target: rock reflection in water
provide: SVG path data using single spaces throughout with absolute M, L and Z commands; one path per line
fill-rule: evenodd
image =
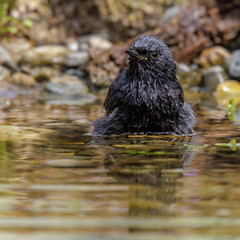
M 98 137 L 94 138 L 89 147 L 95 146 L 102 151 L 104 165 L 109 171 L 110 176 L 115 178 L 120 184 L 129 184 L 129 216 L 168 216 L 172 215 L 170 211 L 170 205 L 176 202 L 176 194 L 178 182 L 178 179 L 182 177 L 182 170 L 187 163 L 191 161 L 194 156 L 194 151 L 189 147 L 193 137 L 154 136 L 134 136 L 126 137 L 123 136 L 119 137 Z M 76 155 L 81 155 L 81 148 L 76 153 Z

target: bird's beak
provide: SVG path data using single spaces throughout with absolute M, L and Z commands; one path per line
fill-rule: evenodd
M 135 58 L 139 60 L 147 60 L 149 59 L 140 55 L 135 51 L 133 50 L 128 49 L 124 51 L 126 52 L 126 53 L 132 57 Z

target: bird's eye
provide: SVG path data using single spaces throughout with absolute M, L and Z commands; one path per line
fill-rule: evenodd
M 153 59 L 157 59 L 159 55 L 158 52 L 153 52 L 152 51 L 151 56 Z

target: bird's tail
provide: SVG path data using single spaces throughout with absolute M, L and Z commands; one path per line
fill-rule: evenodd
M 181 112 L 180 113 L 180 121 L 176 129 L 176 133 L 180 135 L 194 135 L 195 133 L 193 129 L 193 127 L 195 123 L 195 118 L 194 113 L 190 106 L 189 105 L 185 103 L 183 107 Z

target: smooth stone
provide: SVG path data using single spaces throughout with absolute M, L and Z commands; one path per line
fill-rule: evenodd
M 71 67 L 75 67 L 79 66 L 84 65 L 89 61 L 89 55 L 87 51 L 81 51 L 77 52 L 74 52 L 67 55 L 66 60 L 66 66 Z
M 106 33 L 92 33 L 94 34 L 90 34 L 84 35 L 78 38 L 78 42 L 81 43 L 88 43 L 90 38 L 100 37 L 105 39 L 109 39 L 109 35 Z
M 177 72 L 178 76 L 183 77 L 184 77 L 188 76 L 191 72 L 191 68 L 185 64 L 183 63 L 177 63 Z
M 67 44 L 67 47 L 70 51 L 75 52 L 79 51 L 80 47 L 79 43 L 76 39 L 75 41 L 73 41 Z
M 91 82 L 95 87 L 99 88 L 108 87 L 110 84 L 116 77 L 119 73 L 119 69 L 113 62 L 109 62 L 104 65 L 104 69 L 102 68 L 97 67 L 97 65 L 93 64 L 90 63 L 87 68 L 87 69 L 89 73 L 89 78 Z
M 199 65 L 198 65 L 194 63 L 190 65 L 190 69 L 193 71 L 199 71 Z
M 89 49 L 89 44 L 87 43 L 80 43 L 79 48 L 79 50 L 83 50 L 88 51 Z
M 49 81 L 52 77 L 60 75 L 60 70 L 57 68 L 50 67 L 46 66 L 32 67 L 23 66 L 22 69 L 25 73 L 27 73 L 35 78 L 38 82 Z
M 238 81 L 234 80 L 226 80 L 228 81 L 224 81 L 224 82 L 219 84 L 217 88 L 217 92 L 218 94 L 229 95 L 235 96 L 239 95 L 240 97 L 240 83 Z
M 67 74 L 72 75 L 77 77 L 80 78 L 86 78 L 86 73 L 83 71 L 75 68 L 71 68 L 69 69 L 64 73 Z
M 235 104 L 239 104 L 240 102 L 240 84 L 238 81 L 234 80 L 228 80 L 224 82 L 219 84 L 216 90 L 217 98 L 219 104 L 223 105 L 227 105 L 230 99 L 234 98 L 235 101 L 234 102 Z
M 2 66 L 0 66 L 0 82 L 6 81 L 9 80 L 10 76 L 10 71 L 6 68 Z
M 219 84 L 220 83 L 221 83 L 228 79 L 228 77 L 226 73 L 222 67 L 220 66 L 215 66 L 204 70 L 202 74 L 200 86 L 201 87 L 206 88 L 204 89 L 208 92 L 216 91 L 215 90 Z
M 220 65 L 223 61 L 224 59 L 228 59 L 231 57 L 231 53 L 226 49 L 222 47 L 218 46 L 214 46 L 214 47 L 207 48 L 202 51 L 199 58 L 199 63 L 201 66 L 206 68 L 212 66 Z
M 238 79 L 239 81 L 240 77 L 240 50 L 237 50 L 233 52 L 231 58 L 229 62 L 229 72 L 230 76 Z
M 15 73 L 11 76 L 10 81 L 11 83 L 21 86 L 27 86 L 25 87 L 35 86 L 36 84 L 36 80 L 31 76 L 24 73 L 18 72 L 16 73 Z
M 85 84 L 82 79 L 81 81 L 78 77 L 70 75 L 60 75 L 62 76 L 58 76 L 51 79 L 49 83 L 48 82 L 45 88 L 46 90 L 47 91 L 53 94 L 59 95 L 70 96 L 74 96 L 83 97 L 87 95 L 89 91 L 89 90 L 86 84 Z
M 181 84 L 184 89 L 188 89 L 190 87 L 197 86 L 199 85 L 200 77 L 198 71 L 193 71 L 190 67 L 183 63 L 177 63 L 177 76 Z
M 89 41 L 90 47 L 103 50 L 107 50 L 111 48 L 112 47 L 112 43 L 108 40 L 99 36 L 95 36 L 97 37 L 93 37 L 89 39 Z
M 184 6 L 178 5 L 174 5 L 176 6 L 173 6 L 165 10 L 162 16 L 161 23 L 164 24 L 168 23 L 170 21 L 174 18 L 182 11 L 183 7 Z
M 5 62 L 11 62 L 12 61 L 11 57 L 9 53 L 4 47 L 0 45 L 0 64 L 4 63 Z
M 5 62 L 1 65 L 3 66 L 10 70 L 12 72 L 19 72 L 20 70 L 19 66 L 17 65 L 13 62 Z
M 105 34 L 98 33 L 100 34 L 92 34 L 83 36 L 78 39 L 78 41 L 80 44 L 80 48 L 85 50 L 87 45 L 91 47 L 92 48 L 104 50 L 107 50 L 111 48 L 112 47 L 112 43 L 107 39 L 109 37 Z
M 22 57 L 23 54 L 31 49 L 32 49 L 33 45 L 32 42 L 26 39 L 22 38 L 17 38 L 12 41 L 5 41 L 2 43 L 4 47 L 8 50 L 12 57 L 15 61 L 19 61 Z
M 36 65 L 53 64 L 65 64 L 65 60 L 67 55 L 68 55 L 69 51 L 66 47 L 59 45 L 44 45 L 46 46 L 42 46 L 36 47 L 24 53 L 22 57 L 22 62 L 24 63 L 28 63 L 32 65 Z

